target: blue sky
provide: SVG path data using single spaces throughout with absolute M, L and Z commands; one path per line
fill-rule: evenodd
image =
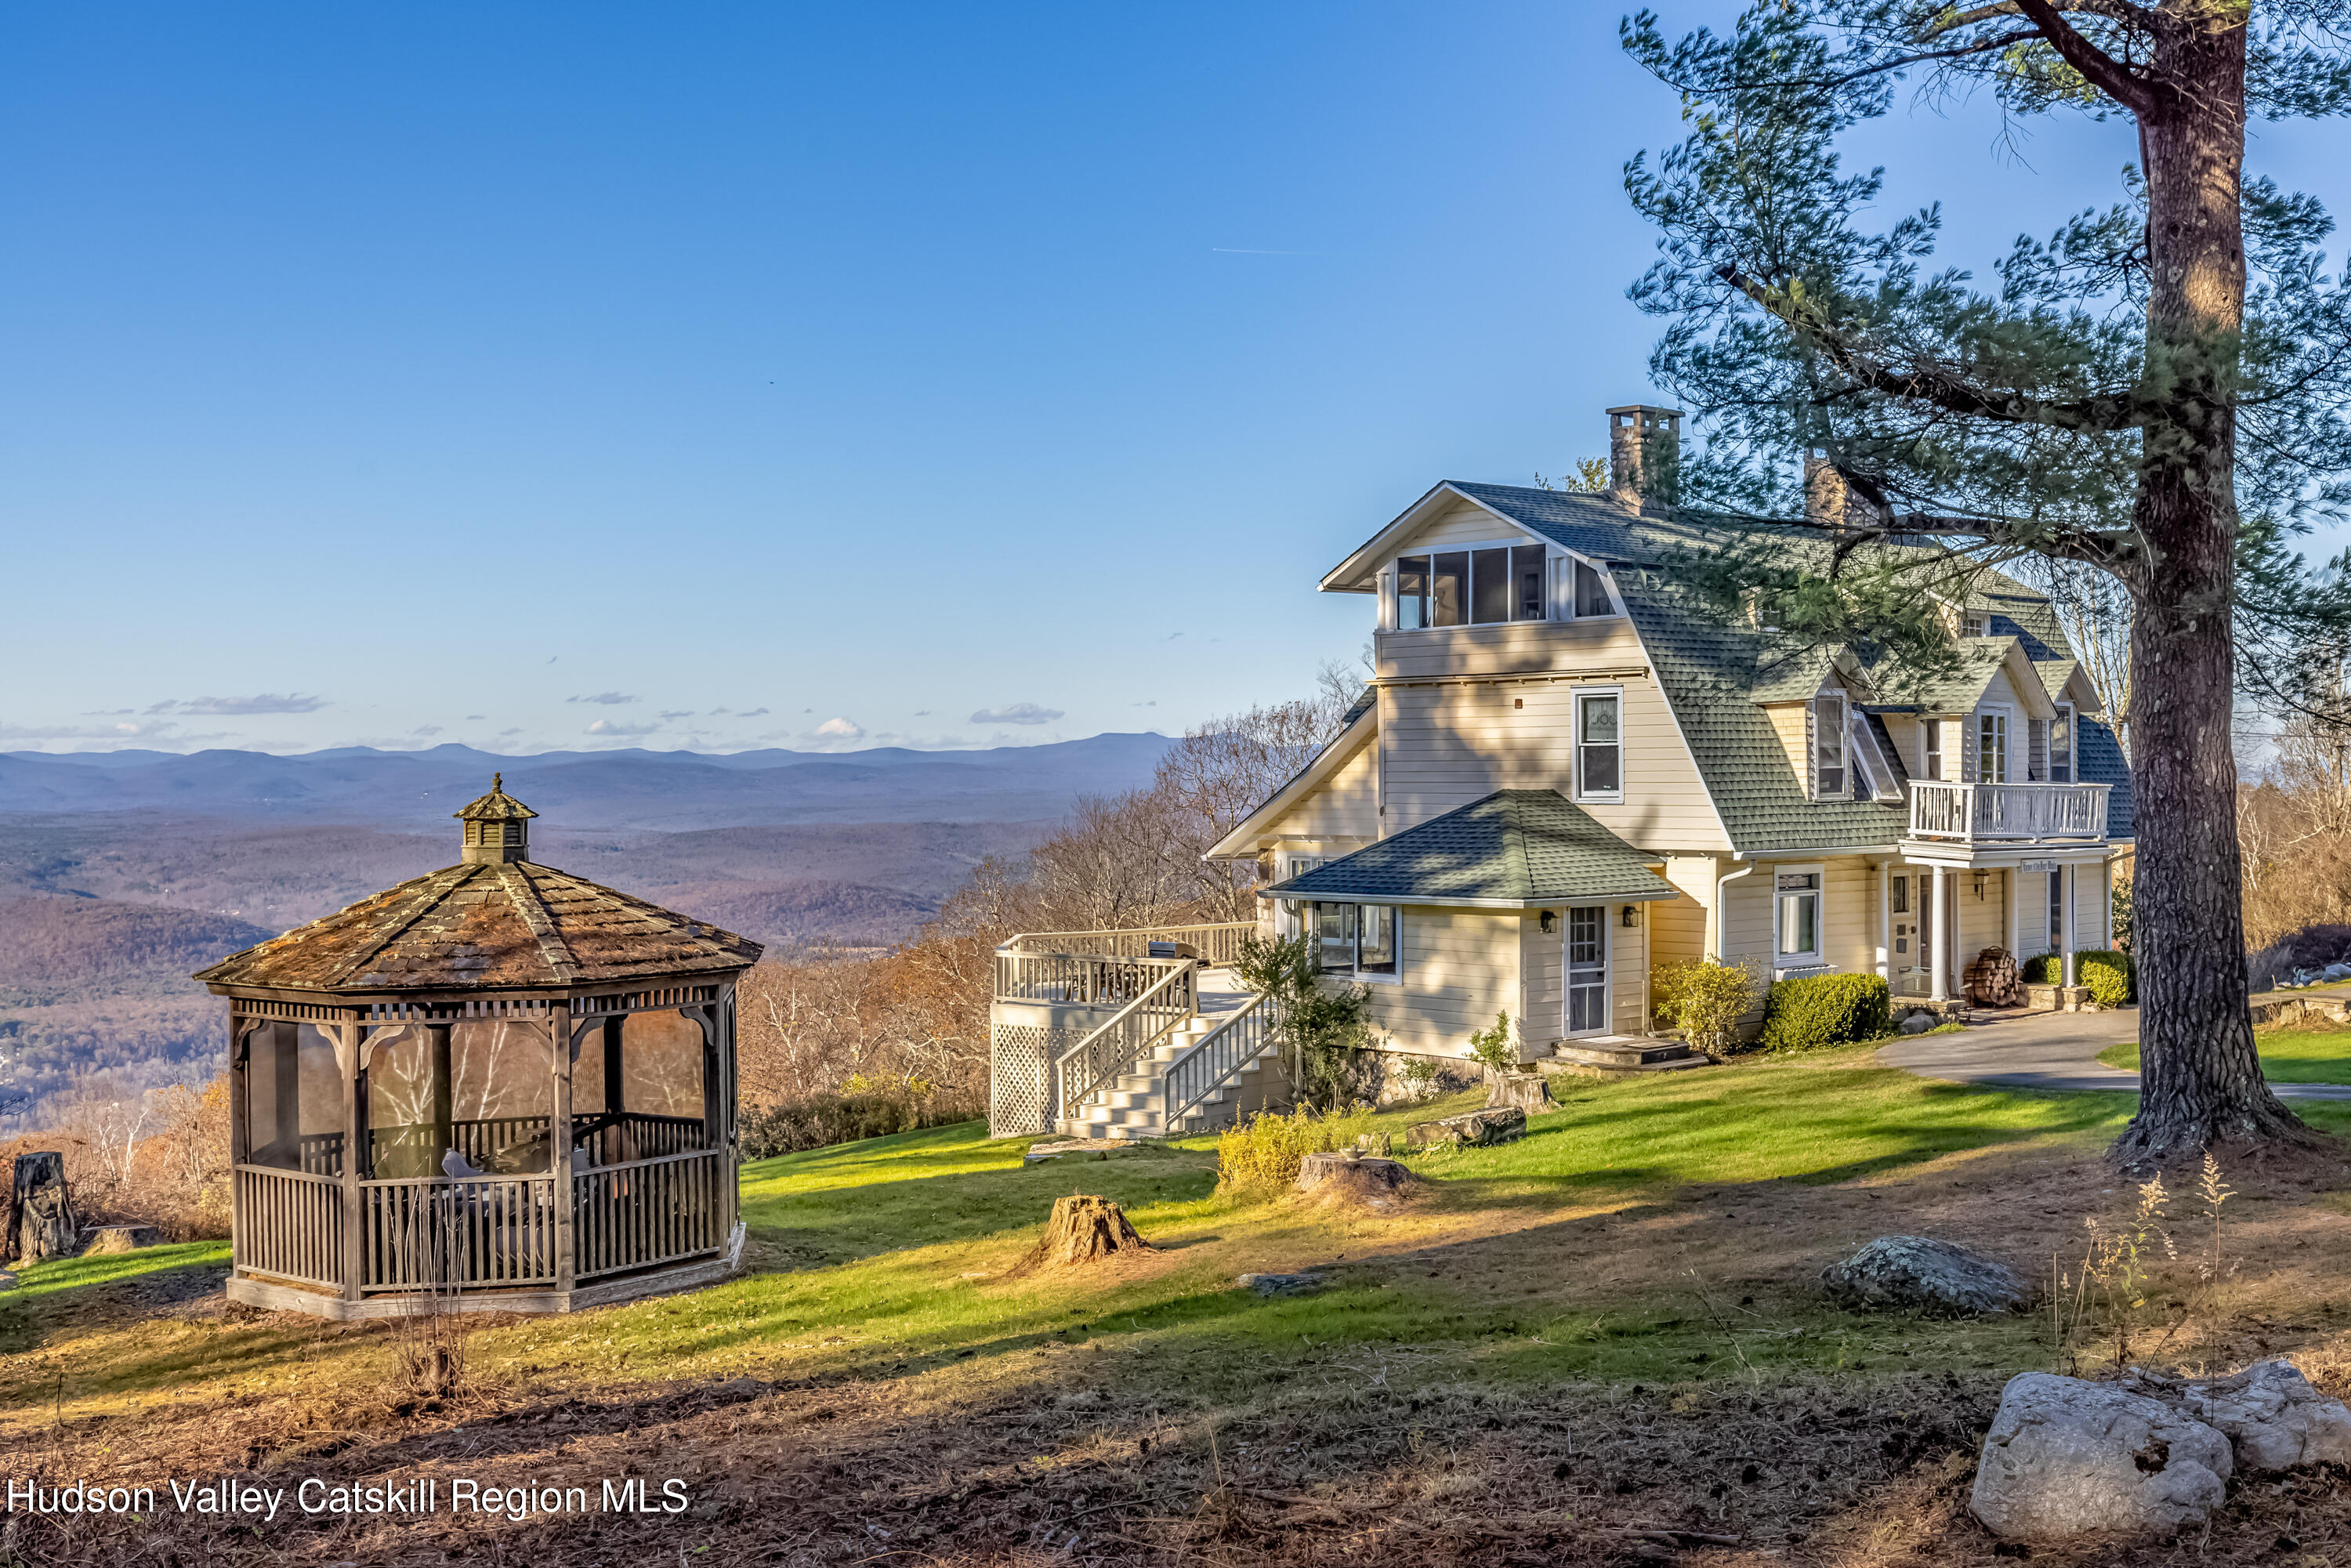
M 1603 407 L 1646 398 L 1650 324 L 1623 298 L 1653 247 L 1621 193 L 1623 160 L 1676 138 L 1678 106 L 1615 49 L 1616 7 L 1567 4 L 1195 5 L 268 5 L 224 3 L 0 9 L 0 443 L 12 651 L 0 686 L 0 748 L 479 745 L 490 748 L 1005 744 L 1185 724 L 1309 689 L 1316 664 L 1365 640 L 1368 602 L 1312 591 L 1319 574 L 1441 476 L 1525 482 L 1604 451 Z M 2016 233 L 2116 195 L 2128 128 L 2053 120 L 2008 154 L 1986 108 L 1900 115 L 1851 154 L 1889 165 L 1889 208 L 1941 197 L 1948 258 L 1986 264 Z M 2255 166 L 2346 210 L 2340 125 L 2256 128 Z M 1665 5 L 1667 23 L 1723 17 L 1726 6 Z

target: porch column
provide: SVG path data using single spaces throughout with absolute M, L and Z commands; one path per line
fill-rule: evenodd
M 576 1055 L 575 1036 L 567 1004 L 550 1003 L 550 1032 L 552 1086 L 549 1145 L 553 1208 L 552 1233 L 554 1291 L 566 1295 L 576 1287 L 574 1215 L 577 1189 L 571 1157 L 572 1071 Z
M 1931 886 L 1935 928 L 1932 934 L 1931 978 L 1930 999 L 1938 1002 L 1949 1001 L 1949 911 L 1946 894 L 1947 878 L 1945 867 L 1938 863 L 1931 868 Z
M 1890 862 L 1879 861 L 1877 867 L 1877 894 L 1878 932 L 1876 946 L 1876 970 L 1880 977 L 1886 981 L 1890 991 L 1893 980 L 1890 894 Z
M 232 1168 L 253 1162 L 249 1121 L 249 1091 L 248 1079 L 250 1042 L 253 1020 L 241 1015 L 232 1015 L 230 1102 L 230 1150 Z
M 2076 883 L 2075 868 L 2070 864 L 2061 867 L 2057 874 L 2062 878 L 2061 949 L 2063 965 L 2062 984 L 2069 988 L 2075 985 L 2075 898 Z
M 2007 900 L 2007 948 L 2011 955 L 2021 964 L 2024 956 L 2021 951 L 2022 936 L 2022 923 L 2021 869 L 2011 866 L 2002 872 Z
M 2114 860 L 2102 860 L 2099 893 L 2101 899 L 2101 947 L 2111 952 L 2114 946 L 2113 925 L 2113 893 Z
M 444 1173 L 443 1160 L 451 1147 L 454 1134 L 451 1046 L 451 1025 L 428 1023 L 425 1027 L 430 1063 L 432 1148 L 428 1155 L 429 1175 L 436 1177 Z

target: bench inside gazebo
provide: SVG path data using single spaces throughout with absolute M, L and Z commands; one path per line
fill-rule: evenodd
M 465 859 L 225 960 L 197 976 L 231 1003 L 235 1300 L 344 1319 L 428 1310 L 559 1311 L 708 1282 L 737 1266 L 742 1238 L 736 1200 L 735 984 L 761 949 L 742 937 L 528 861 L 528 810 L 496 785 L 464 810 Z

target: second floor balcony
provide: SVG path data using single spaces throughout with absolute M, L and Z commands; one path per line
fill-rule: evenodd
M 1965 783 L 1917 780 L 1910 784 L 1910 839 L 1970 844 L 2078 843 L 2102 841 L 2107 835 L 2109 784 Z

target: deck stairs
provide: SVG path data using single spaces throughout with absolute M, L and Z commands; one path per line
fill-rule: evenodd
M 1690 1049 L 1684 1041 L 1671 1037 L 1604 1035 L 1582 1037 L 1555 1042 L 1548 1058 L 1539 1058 L 1531 1065 L 1542 1072 L 1582 1076 L 1619 1077 L 1646 1076 L 1702 1068 L 1712 1064 L 1708 1057 Z
M 1281 1079 L 1277 1050 L 1270 1041 L 1224 1076 L 1171 1127 L 1167 1123 L 1169 1066 L 1235 1018 L 1250 996 L 1228 970 L 1202 971 L 1196 1012 L 1178 1024 L 1132 1071 L 1113 1079 L 1061 1122 L 1058 1131 L 1070 1135 L 1097 1139 L 1131 1140 L 1182 1136 L 1229 1125 L 1242 1114 L 1262 1109 L 1280 1093 Z

